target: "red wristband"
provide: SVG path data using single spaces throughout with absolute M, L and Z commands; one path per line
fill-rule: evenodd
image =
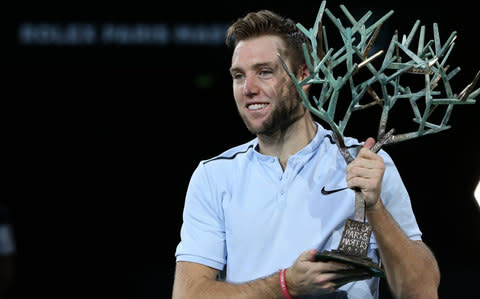
M 283 295 L 285 299 L 295 299 L 298 297 L 294 297 L 292 298 L 289 293 L 287 288 L 285 275 L 286 269 L 282 269 L 279 274 L 280 284 L 281 290 Z

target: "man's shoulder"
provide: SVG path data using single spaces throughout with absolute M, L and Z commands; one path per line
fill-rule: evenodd
M 250 141 L 240 145 L 233 147 L 214 157 L 207 160 L 203 160 L 201 163 L 204 165 L 211 164 L 217 164 L 212 162 L 226 161 L 224 162 L 233 161 L 238 161 L 238 160 L 246 157 L 250 151 L 253 151 L 257 143 L 257 139 L 254 139 Z
M 364 143 L 364 142 L 354 137 L 344 136 L 344 143 L 346 147 L 353 157 L 357 157 L 356 156 Z M 323 144 L 333 150 L 333 147 L 337 148 L 336 142 L 334 134 L 331 130 L 325 130 L 323 137 L 325 142 Z M 393 161 L 389 154 L 382 148 L 378 153 L 384 160 L 388 167 L 393 165 Z M 344 159 L 339 150 L 335 150 L 339 158 Z
M 354 149 L 360 147 L 363 143 L 364 142 L 360 142 L 357 138 L 346 136 L 344 136 L 343 139 L 345 145 L 347 149 Z M 323 143 L 327 146 L 330 146 L 337 147 L 336 143 L 336 139 L 334 134 L 333 131 L 324 129 L 323 137 L 327 142 Z

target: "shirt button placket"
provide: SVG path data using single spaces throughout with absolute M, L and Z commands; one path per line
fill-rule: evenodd
M 291 169 L 287 166 L 284 173 L 283 172 L 282 178 L 280 183 L 281 187 L 280 193 L 282 201 L 285 201 L 286 199 L 286 195 L 290 177 Z

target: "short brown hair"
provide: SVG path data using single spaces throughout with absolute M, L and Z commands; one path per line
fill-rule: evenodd
M 296 71 L 300 65 L 305 64 L 305 58 L 303 52 L 302 44 L 305 43 L 310 46 L 308 39 L 296 26 L 293 20 L 281 16 L 269 10 L 261 10 L 257 12 L 250 12 L 244 17 L 239 19 L 228 28 L 226 36 L 226 42 L 227 46 L 236 46 L 239 41 L 261 36 L 266 35 L 275 35 L 280 37 L 284 42 L 287 49 L 286 53 L 279 53 L 283 56 L 288 56 L 294 70 L 290 71 Z

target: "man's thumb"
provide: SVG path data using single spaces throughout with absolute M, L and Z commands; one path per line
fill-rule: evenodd
M 371 137 L 369 137 L 365 142 L 363 146 L 363 148 L 367 148 L 368 149 L 372 148 L 375 143 L 375 139 Z

